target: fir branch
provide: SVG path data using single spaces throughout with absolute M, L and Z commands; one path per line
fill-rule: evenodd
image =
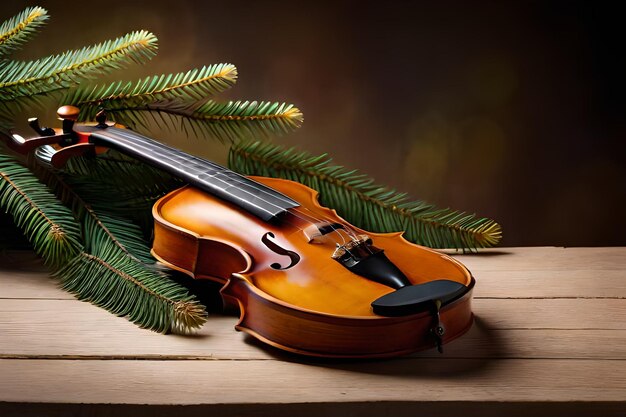
M 125 219 L 110 216 L 105 213 L 97 214 L 93 207 L 83 199 L 76 189 L 63 179 L 61 172 L 54 172 L 33 165 L 32 169 L 36 176 L 50 188 L 54 190 L 58 199 L 71 209 L 77 219 L 82 219 L 90 217 L 109 239 L 111 243 L 127 256 L 137 262 L 148 264 L 154 264 L 154 260 L 141 236 L 142 232 L 137 226 Z M 102 197 L 112 201 L 118 200 L 109 198 L 113 190 L 109 187 Z
M 46 21 L 49 17 L 46 10 L 40 7 L 32 7 L 26 9 L 12 18 L 4 22 L 0 26 L 0 57 L 8 54 L 18 49 L 37 33 L 37 29 L 45 24 Z
M 151 129 L 153 124 L 157 126 L 179 126 L 185 133 L 201 137 L 208 136 L 224 142 L 232 142 L 243 138 L 268 137 L 274 134 L 285 134 L 298 128 L 303 121 L 303 116 L 299 109 L 290 104 L 275 102 L 240 101 L 224 103 L 220 103 L 210 100 L 200 106 L 184 104 L 174 102 L 158 103 L 132 107 L 112 109 L 109 113 L 115 121 L 135 129 Z
M 61 174 L 63 178 L 72 189 L 86 200 L 90 202 L 96 210 L 104 210 L 117 216 L 121 216 L 137 223 L 147 236 L 153 227 L 153 220 L 151 209 L 156 200 L 168 192 L 183 185 L 182 181 L 162 171 L 113 151 L 109 150 L 106 155 L 99 156 L 95 158 L 74 158 L 70 160 Z M 113 193 L 116 198 L 110 198 Z
M 65 263 L 55 274 L 61 281 L 63 288 L 73 293 L 80 299 L 89 301 L 120 316 L 125 316 L 140 326 L 161 332 L 187 332 L 202 325 L 206 319 L 206 310 L 184 287 L 169 278 L 166 272 L 156 265 L 148 246 L 142 237 L 142 231 L 125 218 L 116 216 L 103 210 L 96 210 L 77 193 L 75 187 L 70 187 L 58 175 L 45 170 L 38 170 L 48 184 L 53 185 L 61 199 L 72 208 L 76 216 L 82 219 L 84 248 L 79 255 Z M 110 195 L 113 190 L 109 189 L 106 197 L 111 201 Z
M 163 194 L 183 185 L 182 181 L 165 172 L 116 151 L 108 149 L 106 153 L 95 157 L 78 157 L 70 159 L 64 168 L 63 172 L 72 185 L 87 189 L 91 185 L 102 184 L 109 189 L 125 195 L 139 197 Z M 108 196 L 94 193 L 94 197 L 111 200 Z
M 68 205 L 74 207 L 74 201 L 79 198 L 83 201 L 81 205 L 88 205 L 98 211 L 103 210 L 114 215 L 130 220 L 138 225 L 146 236 L 150 235 L 153 224 L 151 209 L 156 200 L 168 192 L 183 185 L 182 181 L 162 171 L 112 150 L 96 157 L 76 157 L 69 160 L 62 171 L 55 170 L 50 166 L 43 170 L 39 166 L 42 162 L 50 159 L 55 150 L 49 146 L 43 146 L 36 151 L 38 163 L 33 165 L 37 175 L 51 187 L 61 192 L 60 198 Z
M 147 264 L 154 264 L 155 260 L 151 255 L 149 248 L 141 237 L 141 230 L 135 225 L 129 222 L 127 219 L 114 217 L 102 213 L 98 216 L 94 209 L 89 205 L 85 204 L 84 207 L 87 211 L 87 215 L 92 218 L 96 225 L 114 246 L 127 257 L 136 262 Z
M 86 300 L 119 316 L 125 317 L 141 327 L 164 333 L 172 332 L 185 333 L 206 323 L 206 310 L 193 296 L 189 295 L 186 289 L 139 264 L 130 264 L 116 259 L 112 262 L 86 252 L 83 252 L 55 274 L 61 281 L 64 289 L 75 294 L 80 300 Z
M 84 79 L 110 70 L 122 68 L 131 62 L 141 63 L 146 60 L 151 58 L 156 54 L 157 40 L 154 35 L 146 31 L 139 31 L 130 33 L 112 41 L 108 41 L 92 46 L 29 62 L 13 61 L 0 63 L 0 101 L 11 101 L 23 97 L 47 94 L 76 85 Z
M 82 250 L 79 227 L 70 210 L 65 207 L 29 170 L 18 163 L 15 159 L 0 153 L 0 207 L 12 215 L 17 226 L 22 230 L 33 246 L 35 250 L 44 260 L 48 264 L 56 267 L 65 263 Z
M 100 107 L 108 111 L 115 109 L 140 106 L 146 103 L 173 101 L 186 102 L 202 102 L 210 97 L 226 90 L 236 83 L 237 71 L 235 66 L 231 64 L 216 64 L 176 74 L 163 74 L 145 78 L 134 83 L 119 81 L 108 85 L 88 87 L 82 87 L 70 92 L 62 102 L 77 106 L 81 108 L 80 120 L 93 120 Z
M 410 201 L 405 194 L 374 183 L 374 180 L 354 170 L 348 170 L 341 166 L 331 165 L 331 160 L 326 154 L 315 157 L 303 152 L 297 152 L 293 148 L 285 150 L 275 145 L 257 142 L 253 143 L 236 143 L 231 147 L 228 163 L 230 168 L 243 174 L 265 176 L 287 179 L 302 183 L 318 191 L 323 205 L 334 208 L 349 222 L 361 228 L 375 232 L 392 232 L 403 231 L 406 239 L 415 243 L 435 248 L 473 249 L 496 245 L 501 237 L 501 226 L 494 221 L 486 218 L 477 218 L 475 215 L 448 209 L 438 209 L 432 205 L 421 201 Z

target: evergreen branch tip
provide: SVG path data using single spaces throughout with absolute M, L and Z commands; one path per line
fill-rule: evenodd
M 338 165 L 331 165 L 331 158 L 326 155 L 316 156 L 290 148 L 286 150 L 276 145 L 258 142 L 242 142 L 232 144 L 227 162 L 231 169 L 246 175 L 255 175 L 287 179 L 302 183 L 318 191 L 322 204 L 336 209 L 339 214 L 349 222 L 363 229 L 383 233 L 403 231 L 405 238 L 412 242 L 434 248 L 452 248 L 469 250 L 496 245 L 500 240 L 502 232 L 499 224 L 491 219 L 478 217 L 473 214 L 447 209 L 439 209 L 431 204 L 419 200 L 411 201 L 405 194 L 375 183 L 374 180 L 355 170 L 348 170 Z
M 44 24 L 49 17 L 46 10 L 41 7 L 32 7 L 26 9 L 12 18 L 4 22 L 0 26 L 0 57 L 17 49 L 27 42 L 29 38 L 36 34 L 36 29 Z

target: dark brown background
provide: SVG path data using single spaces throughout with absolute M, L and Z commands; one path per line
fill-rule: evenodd
M 11 1 L 0 4 L 1 18 L 8 18 L 30 4 L 46 7 L 52 17 L 47 28 L 18 57 L 34 58 L 120 36 L 130 30 L 147 29 L 159 36 L 160 53 L 150 64 L 115 74 L 123 80 L 164 72 L 176 72 L 218 62 L 232 62 L 239 68 L 239 82 L 223 99 L 287 100 L 303 110 L 306 122 L 298 132 L 275 140 L 316 153 L 331 152 L 336 162 L 368 172 L 378 180 L 443 207 L 453 207 L 497 219 L 504 227 L 503 245 L 622 245 L 626 243 L 624 213 L 626 174 L 624 104 L 626 90 L 625 31 L 617 6 L 562 1 L 516 2 L 383 2 L 343 1 L 331 2 L 245 1 L 241 2 L 145 1 L 52 1 L 34 3 Z M 227 148 L 215 142 L 168 137 L 169 142 L 224 163 Z

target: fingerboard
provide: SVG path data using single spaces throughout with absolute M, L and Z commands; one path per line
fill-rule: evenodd
M 193 186 L 233 204 L 264 220 L 268 221 L 289 209 L 300 206 L 297 202 L 279 192 L 239 174 L 220 165 L 184 152 L 127 129 L 110 127 L 94 131 L 90 136 L 91 142 L 96 145 L 111 148 L 169 173 L 184 180 Z

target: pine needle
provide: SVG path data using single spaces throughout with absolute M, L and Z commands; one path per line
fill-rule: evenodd
M 95 209 L 105 211 L 132 221 L 140 226 L 144 234 L 150 235 L 153 224 L 151 209 L 156 200 L 168 192 L 183 185 L 182 181 L 150 166 L 109 149 L 106 155 L 102 155 L 96 158 L 78 157 L 70 159 L 62 171 L 57 173 L 57 178 L 61 178 L 65 185 L 71 192 L 79 195 Z M 37 152 L 41 158 L 48 158 L 47 153 L 50 148 L 41 147 Z M 114 194 L 116 198 L 110 198 Z

